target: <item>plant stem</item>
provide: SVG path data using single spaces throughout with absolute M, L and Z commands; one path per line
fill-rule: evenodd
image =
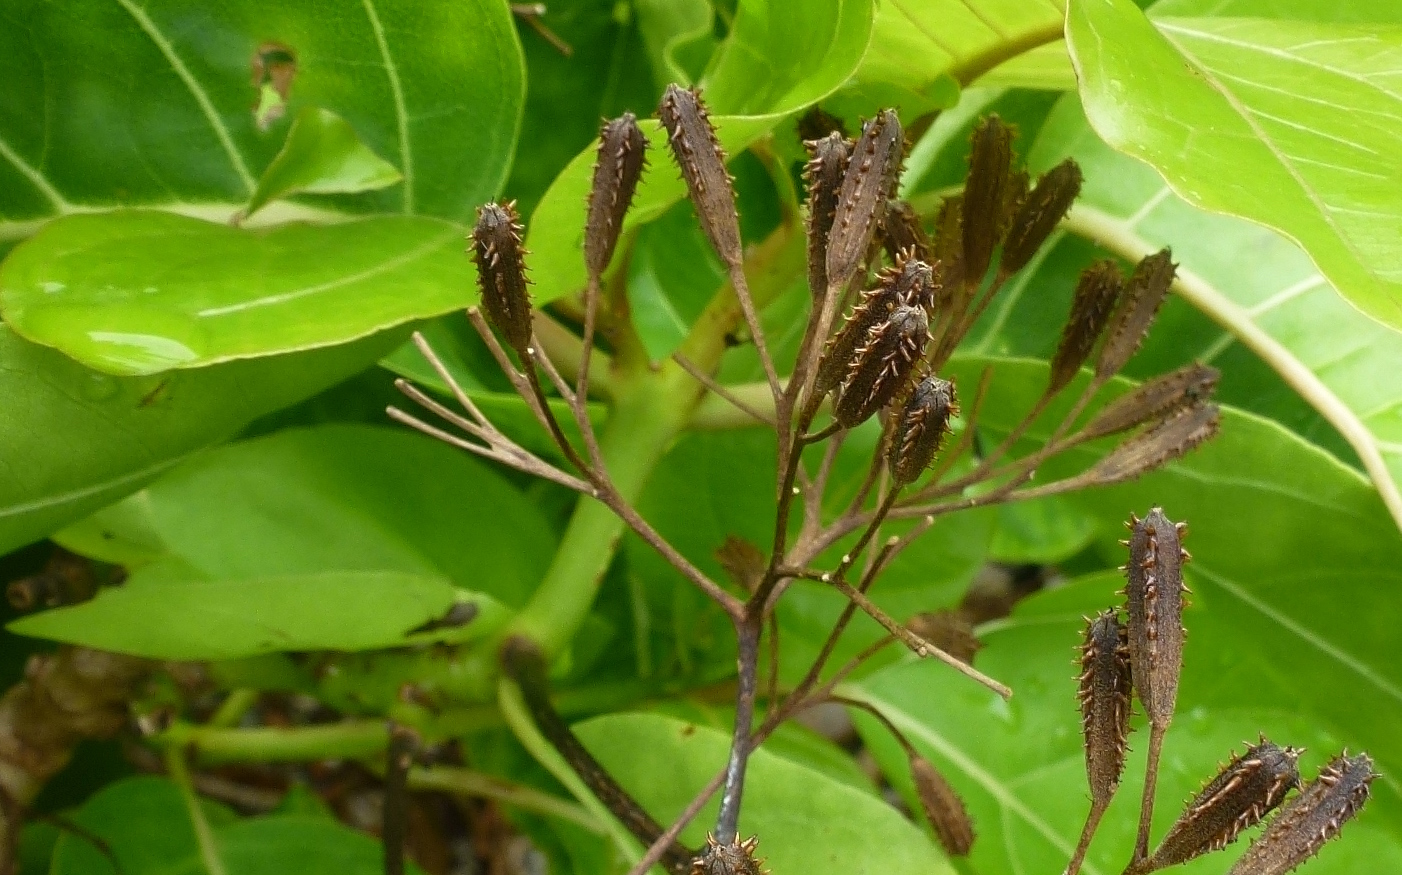
M 1097 829 L 1105 810 L 1106 806 L 1093 802 L 1079 840 L 1066 869 L 1064 875 L 1076 875 L 1080 870 L 1092 839 Z
M 166 766 L 172 781 L 177 785 L 186 805 L 203 866 L 208 875 L 226 875 L 226 871 L 218 852 L 214 836 L 192 784 L 186 761 L 186 751 L 181 746 L 173 746 L 166 751 Z
M 729 844 L 736 836 L 745 777 L 750 751 L 750 740 L 757 689 L 758 644 L 764 620 L 764 604 L 753 603 L 744 620 L 736 624 L 738 643 L 737 663 L 738 667 L 738 686 L 736 700 L 736 712 L 731 750 L 726 770 L 726 777 L 717 820 L 716 839 L 723 844 Z
M 1151 723 L 1143 798 L 1133 861 L 1136 863 L 1147 858 L 1159 765 L 1164 737 L 1167 727 L 1166 723 Z

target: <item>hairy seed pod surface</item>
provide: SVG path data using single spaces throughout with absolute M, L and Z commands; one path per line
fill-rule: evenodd
M 823 138 L 804 142 L 811 157 L 804 169 L 808 192 L 808 273 L 810 290 L 815 299 L 821 300 L 827 291 L 827 256 L 828 242 L 837 209 L 839 193 L 854 144 L 836 131 Z
M 632 113 L 625 113 L 619 118 L 606 122 L 601 129 L 588 204 L 584 247 L 586 267 L 591 277 L 598 278 L 606 268 L 613 255 L 626 213 L 630 205 L 645 164 L 648 142 Z
M 754 855 L 758 842 L 756 835 L 742 841 L 737 836 L 730 842 L 718 842 L 713 835 L 708 834 L 706 838 L 706 846 L 692 864 L 692 875 L 763 875 L 763 861 L 756 859 Z
M 1231 868 L 1229 875 L 1284 875 L 1317 853 L 1323 845 L 1338 835 L 1344 823 L 1354 817 L 1370 797 L 1369 785 L 1377 776 L 1370 758 L 1365 753 L 1350 757 L 1346 752 L 1332 760 L 1304 790 L 1287 804 Z
M 929 336 L 927 315 L 922 308 L 902 305 L 894 310 L 888 320 L 878 324 L 869 331 L 862 347 L 857 350 L 839 392 L 834 408 L 835 419 L 845 428 L 854 428 L 892 400 L 906 385 L 917 364 L 921 359 Z
M 1104 379 L 1118 372 L 1139 349 L 1148 330 L 1165 299 L 1175 276 L 1176 267 L 1171 260 L 1171 251 L 1165 249 L 1141 260 L 1128 281 L 1110 320 L 1109 331 L 1096 368 L 1097 376 Z
M 1102 409 L 1083 431 L 1087 439 L 1099 438 L 1127 430 L 1157 418 L 1161 418 L 1204 401 L 1210 397 L 1220 377 L 1220 371 L 1210 366 L 1194 363 L 1143 383 L 1134 390 L 1119 397 Z
M 1233 758 L 1195 797 L 1172 827 L 1150 859 L 1153 869 L 1165 868 L 1223 848 L 1281 804 L 1288 792 L 1299 784 L 1297 761 L 1300 752 L 1290 747 L 1282 748 L 1262 738 L 1259 744 L 1250 747 L 1242 756 Z
M 1152 724 L 1167 727 L 1173 713 L 1181 670 L 1185 632 L 1182 621 L 1185 588 L 1182 581 L 1183 550 L 1180 542 L 1187 527 L 1169 521 L 1160 508 L 1154 507 L 1143 519 L 1131 518 L 1126 593 L 1128 620 L 1128 640 L 1135 691 Z
M 901 285 L 902 271 L 882 272 L 875 288 L 863 292 L 861 299 L 842 327 L 830 340 L 819 363 L 814 386 L 815 396 L 821 396 L 836 388 L 846 375 L 858 350 L 871 330 L 889 318 L 897 307 L 907 303 L 904 296 L 908 293 Z
M 667 88 L 658 109 L 658 115 L 668 135 L 669 144 L 687 187 L 701 227 L 724 264 L 735 266 L 742 261 L 741 239 L 732 180 L 725 167 L 725 156 L 698 91 L 671 84 Z
M 1087 773 L 1093 806 L 1102 809 L 1108 805 L 1120 782 L 1125 762 L 1131 707 L 1132 683 L 1127 630 L 1117 610 L 1111 609 L 1101 613 L 1088 623 L 1081 651 L 1081 673 L 1078 678 L 1078 698 L 1081 709 Z
M 1063 328 L 1058 346 L 1050 366 L 1049 392 L 1057 392 L 1071 382 L 1088 358 L 1097 341 L 1108 323 L 1116 302 L 1122 292 L 1123 281 L 1119 269 L 1112 260 L 1101 260 L 1082 271 L 1078 280 L 1068 320 Z
M 488 203 L 479 208 L 477 221 L 471 235 L 484 313 L 487 319 L 522 357 L 526 359 L 532 333 L 530 296 L 527 287 L 523 249 L 520 233 L 524 228 L 519 224 L 514 202 L 504 204 Z
M 927 262 L 930 262 L 930 242 L 917 214 L 911 204 L 903 200 L 893 200 L 888 203 L 883 228 L 883 246 L 892 264 L 898 264 L 908 259 L 912 258 Z
M 887 461 L 893 484 L 900 486 L 908 485 L 918 479 L 932 461 L 949 430 L 949 421 L 958 409 L 954 383 L 930 375 L 918 383 L 900 410 L 892 419 Z
M 942 846 L 952 856 L 964 857 L 970 853 L 975 837 L 972 821 L 962 800 L 944 777 L 928 760 L 918 754 L 910 757 L 911 774 L 923 809 Z
M 895 111 L 887 109 L 866 123 L 855 146 L 840 188 L 834 222 L 828 242 L 826 269 L 829 284 L 844 288 L 861 268 L 876 232 L 883 222 L 885 209 L 898 181 L 905 148 L 903 129 Z
M 963 258 L 965 283 L 976 285 L 981 282 L 990 264 L 994 250 L 1000 241 L 1005 220 L 1009 187 L 1012 182 L 1012 131 L 997 115 L 984 118 L 973 132 L 968 172 L 963 197 Z
M 1035 186 L 1013 212 L 1000 261 L 1000 270 L 1006 274 L 1016 273 L 1028 263 L 1068 211 L 1080 191 L 1083 180 L 1080 168 L 1074 160 L 1067 159 L 1039 178 Z
M 1220 410 L 1216 405 L 1197 403 L 1182 409 L 1169 412 L 1166 417 L 1145 430 L 1127 439 L 1099 461 L 1081 477 L 1089 484 L 1108 485 L 1134 478 L 1183 456 L 1196 447 L 1217 435 L 1220 423 Z

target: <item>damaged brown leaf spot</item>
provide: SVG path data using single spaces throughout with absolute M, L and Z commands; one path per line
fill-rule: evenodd
M 754 592 L 768 565 L 766 557 L 755 545 L 735 535 L 729 535 L 715 554 L 718 561 L 732 580 L 748 592 Z
M 277 121 L 285 115 L 290 93 L 298 68 L 295 50 L 280 42 L 270 41 L 261 44 L 255 52 L 251 62 L 252 84 L 258 93 L 252 108 L 255 124 L 260 132 L 265 132 Z

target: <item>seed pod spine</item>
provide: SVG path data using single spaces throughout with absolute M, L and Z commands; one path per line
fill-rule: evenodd
M 888 403 L 904 388 L 916 365 L 921 359 L 929 336 L 927 315 L 922 308 L 902 305 L 896 308 L 888 319 L 872 328 L 868 333 L 863 346 L 857 350 L 840 389 L 834 408 L 835 419 L 845 428 L 854 428 Z
M 718 841 L 713 835 L 707 834 L 705 847 L 692 863 L 691 875 L 767 875 L 762 868 L 764 861 L 755 858 L 754 853 L 758 844 L 758 836 L 753 836 L 742 841 L 737 835 L 729 842 Z
M 1082 713 L 1082 725 L 1088 781 L 1094 807 L 1102 809 L 1108 805 L 1119 784 L 1125 764 L 1131 707 L 1132 683 L 1127 630 L 1117 610 L 1109 609 L 1088 622 L 1081 650 L 1081 673 L 1078 678 L 1078 698 Z
M 1112 260 L 1102 260 L 1091 265 L 1080 274 L 1075 291 L 1069 317 L 1063 329 L 1058 346 L 1051 363 L 1048 393 L 1055 393 L 1069 384 L 1089 357 L 1097 341 L 1108 323 L 1116 302 L 1122 293 L 1123 282 L 1119 269 Z
M 913 752 L 909 760 L 912 777 L 921 805 L 931 826 L 944 849 L 952 856 L 964 857 L 970 853 L 975 837 L 972 821 L 961 798 L 940 772 L 927 759 Z
M 1079 167 L 1073 159 L 1067 159 L 1039 178 L 1035 186 L 1013 212 L 1001 257 L 1000 270 L 1005 274 L 1012 274 L 1025 267 L 1068 211 L 1081 189 L 1083 178 Z
M 905 148 L 903 129 L 894 110 L 886 109 L 865 124 L 862 133 L 855 146 L 840 188 L 834 222 L 828 242 L 826 273 L 829 284 L 844 288 L 857 273 L 866 258 L 869 246 L 883 221 L 885 209 L 898 181 Z
M 994 250 L 1001 239 L 1006 213 L 1009 188 L 1012 184 L 1012 130 L 995 114 L 982 120 L 973 132 L 968 172 L 963 197 L 963 255 L 965 283 L 977 285 L 982 281 L 989 267 Z
M 588 198 L 584 248 L 586 267 L 591 277 L 595 279 L 602 275 L 613 255 L 626 213 L 631 203 L 646 162 L 647 139 L 639 127 L 633 114 L 626 111 L 622 116 L 604 123 L 601 128 L 590 193 Z
M 837 210 L 839 193 L 854 144 L 836 131 L 822 138 L 804 142 L 811 157 L 804 169 L 808 190 L 808 271 L 810 290 L 815 299 L 821 300 L 828 290 L 827 259 L 828 243 Z
M 949 432 L 949 420 L 959 412 L 954 383 L 932 376 L 927 376 L 919 382 L 899 412 L 892 418 L 887 462 L 893 484 L 899 486 L 909 485 L 921 476 L 941 447 L 944 438 Z
M 483 309 L 487 319 L 523 359 L 527 358 L 532 335 L 531 304 L 524 262 L 524 250 L 520 236 L 521 230 L 514 201 L 503 204 L 490 202 L 478 208 L 478 218 L 471 235 Z
M 742 259 L 741 238 L 732 180 L 725 166 L 725 155 L 710 121 L 707 109 L 697 89 L 684 89 L 675 84 L 669 84 L 658 107 L 658 116 L 668 135 L 668 142 L 686 185 L 700 224 L 710 243 L 725 264 L 738 267 Z
M 1180 545 L 1187 525 L 1168 521 L 1161 508 L 1154 507 L 1143 520 L 1131 517 L 1126 590 L 1129 646 L 1134 688 L 1151 722 L 1164 727 L 1170 722 L 1175 705 L 1182 661 L 1185 632 L 1182 621 L 1185 588 L 1182 581 L 1182 565 L 1186 555 Z
M 1377 776 L 1370 758 L 1365 753 L 1351 757 L 1345 752 L 1331 761 L 1307 787 L 1286 805 L 1232 867 L 1228 875 L 1284 875 L 1319 852 L 1320 848 L 1338 835 L 1344 823 L 1356 816 L 1370 797 L 1369 786 Z
M 1163 418 L 1208 400 L 1215 388 L 1221 372 L 1210 366 L 1193 363 L 1145 382 L 1130 392 L 1118 397 L 1100 411 L 1082 431 L 1085 439 L 1095 439 L 1127 430 L 1157 418 Z
M 1233 758 L 1192 800 L 1149 860 L 1150 869 L 1165 868 L 1223 848 L 1236 840 L 1243 831 L 1255 825 L 1284 801 L 1286 794 L 1299 785 L 1298 761 L 1299 751 L 1289 747 L 1281 748 L 1263 737 L 1257 745 L 1249 747 L 1242 756 Z
M 1096 376 L 1101 379 L 1106 379 L 1119 371 L 1139 349 L 1148 330 L 1164 301 L 1174 279 L 1176 268 L 1171 259 L 1171 251 L 1166 248 L 1141 260 L 1126 284 L 1115 311 L 1111 316 L 1109 330 L 1096 367 Z

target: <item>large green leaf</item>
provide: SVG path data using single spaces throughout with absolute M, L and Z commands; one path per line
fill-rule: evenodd
M 873 795 L 760 748 L 750 760 L 740 828 L 743 835 L 758 834 L 761 853 L 774 875 L 829 871 L 846 875 L 917 873 L 932 875 L 954 871 L 928 839 L 898 811 Z M 660 822 L 669 823 L 725 763 L 729 745 L 728 733 L 657 715 L 621 714 L 595 718 L 575 726 L 577 733 L 598 759 Z M 714 800 L 682 834 L 682 840 L 695 847 L 703 843 L 707 823 L 714 823 Z
M 1401 252 L 1394 229 L 1402 215 L 1402 172 L 1393 157 L 1402 149 L 1402 93 L 1393 74 L 1402 62 L 1402 26 L 1375 24 L 1347 24 L 1277 18 L 1146 18 L 1130 0 L 1076 0 L 1069 6 L 1068 33 L 1090 122 L 1109 144 L 1154 166 L 1180 196 L 1199 207 L 1244 217 L 1277 229 L 1299 242 L 1346 298 L 1368 315 L 1394 328 L 1402 328 L 1402 275 L 1395 266 Z
M 0 325 L 0 398 L 6 399 L 0 425 L 0 553 L 43 536 L 134 491 L 200 449 L 227 439 L 254 419 L 312 395 L 367 367 L 399 341 L 397 336 L 375 337 L 346 346 L 149 377 L 115 377 L 93 371 L 52 350 L 25 341 Z
M 1085 171 L 1086 185 L 1068 228 L 1132 260 L 1167 244 L 1182 267 L 1181 297 L 1212 320 L 1186 319 L 1184 312 L 1168 307 L 1143 356 L 1153 368 L 1167 368 L 1192 359 L 1211 362 L 1223 369 L 1220 396 L 1228 402 L 1275 418 L 1333 450 L 1340 440 L 1320 432 L 1320 418 L 1300 415 L 1301 398 L 1346 441 L 1374 482 L 1396 521 L 1402 523 L 1402 381 L 1396 379 L 1395 361 L 1402 360 L 1402 337 L 1364 316 L 1342 300 L 1299 248 L 1273 231 L 1239 219 L 1206 213 L 1178 198 L 1153 170 L 1106 147 L 1091 131 L 1074 95 L 1058 103 L 1028 155 L 1029 168 L 1037 173 L 1072 155 Z M 988 331 L 974 346 L 979 350 L 1049 355 L 1067 309 L 1075 269 L 1088 262 L 1091 254 L 1076 246 L 1054 254 L 1024 281 L 1013 283 L 996 306 Z M 1262 364 L 1279 374 L 1279 382 L 1262 371 Z M 996 325 L 1012 326 L 994 337 Z
M 344 343 L 384 328 L 466 306 L 475 294 L 459 227 L 433 218 L 385 216 L 326 226 L 294 223 L 261 230 L 245 230 L 162 212 L 143 210 L 72 216 L 54 222 L 14 250 L 0 268 L 0 304 L 7 322 L 24 337 L 58 348 L 84 363 L 117 374 L 142 374 Z
M 789 31 L 779 28 L 789 5 L 758 0 L 740 4 L 730 39 L 743 42 L 743 47 L 765 52 L 772 50 L 785 59 L 783 71 L 770 71 L 764 56 L 723 47 L 714 74 L 704 80 L 721 143 L 729 155 L 736 155 L 789 116 L 836 90 L 854 72 L 869 43 L 873 10 L 871 0 L 827 0 L 807 4 Z M 590 186 L 595 149 L 590 147 L 579 153 L 556 179 L 532 215 L 527 242 L 539 299 L 548 300 L 582 289 L 586 278 L 582 257 L 585 200 Z M 662 215 L 670 206 L 685 197 L 685 187 L 669 163 L 665 134 L 655 121 L 643 121 L 642 126 L 649 139 L 652 168 L 640 184 L 625 227 L 635 228 Z M 748 101 L 756 82 L 773 73 L 777 78 L 764 89 L 768 102 L 762 107 Z M 792 41 L 804 49 L 800 63 L 783 47 Z M 653 108 L 637 107 L 640 116 Z
M 195 8 L 179 2 L 82 2 L 57 5 L 23 0 L 0 10 L 0 63 L 10 96 L 0 117 L 0 238 L 22 236 L 47 218 L 97 207 L 136 205 L 230 217 L 248 199 L 261 172 L 281 146 L 290 119 L 305 106 L 324 106 L 346 119 L 372 151 L 399 167 L 406 181 L 393 189 L 334 200 L 336 208 L 357 212 L 392 210 L 466 220 L 475 205 L 495 194 L 507 174 L 519 122 L 525 82 L 520 51 L 506 4 L 497 2 L 424 5 L 400 0 L 325 0 L 270 6 L 242 2 Z M 297 59 L 284 119 L 260 131 L 252 109 L 282 56 Z

